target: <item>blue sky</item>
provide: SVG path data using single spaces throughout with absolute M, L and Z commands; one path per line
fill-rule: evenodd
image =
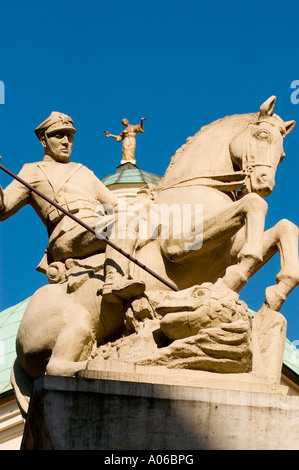
M 104 137 L 103 128 L 117 134 L 122 130 L 121 119 L 126 117 L 133 123 L 138 123 L 141 117 L 146 116 L 144 135 L 137 136 L 136 158 L 139 167 L 162 176 L 176 150 L 202 126 L 226 115 L 258 111 L 260 104 L 273 94 L 277 96 L 275 111 L 285 120 L 296 120 L 298 125 L 285 141 L 286 159 L 278 170 L 275 190 L 267 200 L 269 207 L 266 223 L 267 229 L 285 217 L 299 226 L 298 206 L 299 134 L 299 106 L 291 102 L 291 83 L 299 78 L 298 46 L 299 42 L 298 16 L 299 2 L 255 1 L 250 2 L 186 0 L 182 2 L 166 0 L 136 1 L 60 1 L 42 2 L 35 0 L 9 2 L 0 0 L 0 79 L 5 83 L 5 104 L 0 106 L 0 150 L 3 165 L 18 173 L 24 163 L 42 160 L 42 148 L 34 133 L 34 128 L 54 110 L 64 112 L 73 117 L 77 131 L 72 159 L 87 164 L 101 179 L 114 172 L 121 159 L 121 145 Z M 7 308 L 30 296 L 37 288 L 46 283 L 45 276 L 35 271 L 47 244 L 47 236 L 44 228 L 31 207 L 26 207 L 13 217 L 1 224 L 0 235 L 1 256 L 0 261 L 1 288 L 0 293 L 0 310 Z M 279 260 L 278 255 L 256 275 L 241 292 L 241 298 L 256 311 L 263 304 L 265 287 L 274 283 L 279 267 Z M 299 288 L 291 294 L 282 310 L 288 321 L 288 338 L 292 341 L 299 340 Z M 0 174 L 0 183 L 4 188 L 12 180 L 4 174 Z

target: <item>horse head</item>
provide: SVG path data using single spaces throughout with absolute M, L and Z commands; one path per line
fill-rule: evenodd
M 263 198 L 271 194 L 275 186 L 275 176 L 277 168 L 284 158 L 283 141 L 286 135 L 292 131 L 295 125 L 295 121 L 284 122 L 279 116 L 273 113 L 276 97 L 272 96 L 261 105 L 259 113 L 255 114 L 246 127 L 230 144 L 230 152 L 232 160 L 237 167 L 242 170 L 248 176 L 246 184 L 246 188 L 245 192 L 253 192 L 258 194 Z

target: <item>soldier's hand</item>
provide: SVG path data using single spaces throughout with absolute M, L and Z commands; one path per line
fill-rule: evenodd
M 142 117 L 141 120 L 142 121 L 148 119 L 146 117 Z

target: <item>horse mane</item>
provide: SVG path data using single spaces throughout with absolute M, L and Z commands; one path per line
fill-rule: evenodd
M 173 184 L 196 176 L 214 175 L 220 172 L 234 172 L 233 163 L 230 158 L 229 147 L 230 142 L 236 137 L 257 114 L 255 113 L 234 115 L 224 117 L 204 126 L 193 136 L 187 138 L 185 143 L 178 149 L 172 157 L 169 165 L 159 185 L 162 188 L 169 184 Z

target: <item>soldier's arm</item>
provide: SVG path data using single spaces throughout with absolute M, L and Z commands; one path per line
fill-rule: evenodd
M 118 199 L 116 195 L 111 191 L 99 180 L 97 182 L 97 186 L 98 200 L 101 204 L 105 205 L 109 205 L 113 207 L 115 207 L 118 203 Z
M 6 220 L 14 214 L 19 210 L 25 205 L 29 203 L 30 197 L 30 190 L 19 182 L 14 180 L 3 190 L 1 187 L 0 194 L 0 221 Z M 29 180 L 25 172 L 24 167 L 19 174 L 25 181 Z

